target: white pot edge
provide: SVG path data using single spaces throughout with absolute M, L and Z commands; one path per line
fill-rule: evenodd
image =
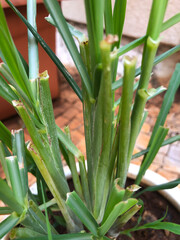
M 159 193 L 165 197 L 168 201 L 172 203 L 177 210 L 180 211 L 180 188 L 176 187 L 172 189 L 168 189 L 159 191 Z M 154 172 L 151 170 L 147 170 L 143 178 L 142 179 L 142 183 L 143 183 L 149 186 L 153 186 L 158 184 L 163 184 L 168 182 L 168 180 L 159 174 Z M 129 167 L 128 173 L 128 177 L 134 179 L 135 179 L 139 171 L 140 166 L 136 165 L 131 163 Z M 71 173 L 69 168 L 70 167 L 66 166 L 64 168 L 65 175 L 68 180 L 71 176 Z M 35 182 L 30 188 L 33 193 L 35 194 L 37 191 L 37 185 Z M 7 240 L 5 235 L 1 240 Z M 79 172 L 79 166 L 77 163 L 77 169 Z M 179 198 L 179 202 L 178 200 Z
M 172 189 L 160 190 L 159 193 L 165 197 L 168 201 L 172 203 L 177 210 L 180 211 L 180 188 L 178 187 L 176 187 Z M 159 174 L 151 170 L 147 170 L 143 178 L 142 179 L 142 183 L 147 184 L 145 185 L 151 186 L 167 183 L 168 181 L 168 180 Z M 128 173 L 128 177 L 135 179 L 139 171 L 140 166 L 136 165 L 131 163 L 129 169 Z

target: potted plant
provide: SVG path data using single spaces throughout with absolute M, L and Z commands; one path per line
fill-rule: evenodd
M 141 179 L 152 162 L 160 147 L 178 140 L 179 136 L 164 140 L 169 130 L 164 126 L 165 120 L 180 82 L 180 67 L 178 63 L 172 77 L 150 140 L 148 148 L 138 154 L 144 156 L 140 169 L 133 185 L 126 187 L 127 174 L 137 137 L 147 115 L 145 108 L 146 101 L 162 92 L 165 88 L 147 89 L 153 66 L 175 52 L 180 50 L 179 45 L 155 58 L 156 53 L 160 40 L 160 32 L 168 28 L 179 21 L 179 14 L 163 23 L 164 16 L 168 1 L 160 0 L 153 1 L 146 35 L 121 48 L 120 45 L 126 9 L 126 1 L 116 1 L 112 12 L 111 1 L 91 1 L 85 0 L 88 34 L 88 38 L 65 21 L 57 0 L 44 0 L 45 5 L 50 14 L 47 20 L 52 24 L 56 26 L 63 38 L 72 57 L 81 77 L 81 89 L 56 56 L 36 31 L 35 20 L 35 8 L 29 4 L 30 17 L 27 21 L 9 0 L 6 1 L 27 26 L 29 31 L 29 57 L 32 62 L 29 67 L 17 50 L 10 35 L 3 12 L 0 6 L 0 52 L 3 63 L 0 67 L 0 83 L 1 87 L 0 92 L 1 96 L 13 105 L 23 121 L 32 139 L 29 143 L 24 143 L 23 130 L 10 131 L 0 122 L 0 157 L 6 176 L 6 180 L 0 179 L 0 198 L 7 206 L 0 209 L 1 214 L 11 214 L 0 225 L 0 237 L 11 231 L 10 237 L 17 239 L 106 239 L 115 238 L 122 234 L 128 234 L 142 228 L 163 229 L 180 235 L 179 225 L 171 222 L 163 222 L 164 218 L 142 225 L 140 221 L 143 207 L 143 203 L 139 198 L 140 193 L 136 193 L 140 187 Z M 37 42 L 39 42 L 63 74 L 79 98 L 83 105 L 87 166 L 83 155 L 72 142 L 68 126 L 62 131 L 55 123 L 49 85 L 49 77 L 47 71 L 40 74 L 38 68 Z M 124 77 L 116 81 L 116 75 L 119 56 L 140 45 L 144 43 L 144 48 L 141 68 L 136 69 L 136 58 L 124 57 Z M 62 164 L 60 150 L 71 171 L 74 188 L 71 193 L 65 176 Z M 36 176 L 38 188 L 38 195 L 34 196 L 29 189 L 27 177 L 28 171 Z M 58 234 L 55 224 L 48 219 L 48 213 L 64 226 L 67 230 L 65 234 Z M 139 211 L 141 216 L 134 227 L 124 230 L 122 227 Z M 156 190 L 175 187 L 179 183 L 179 179 L 167 184 L 156 186 Z M 115 102 L 113 91 L 122 86 L 122 97 Z M 72 36 L 78 38 L 80 51 L 76 47 Z M 60 217 L 55 216 L 54 211 L 57 207 L 61 213 Z M 141 75 L 139 81 L 134 83 L 135 76 Z M 50 200 L 45 190 L 49 190 L 52 195 Z M 77 169 L 76 159 L 80 170 L 80 177 Z M 103 25 L 105 21 L 105 38 Z M 136 89 L 136 93 L 133 99 L 133 93 Z M 147 191 L 153 189 L 147 187 Z M 41 212 L 45 210 L 45 215 Z

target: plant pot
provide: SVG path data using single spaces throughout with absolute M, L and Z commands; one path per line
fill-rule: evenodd
M 6 2 L 2 0 L 2 4 L 5 13 L 9 28 L 16 46 L 27 62 L 28 60 L 27 29 L 25 25 L 10 8 Z M 37 24 L 38 32 L 43 38 L 46 42 L 51 48 L 54 53 L 55 51 L 55 28 L 46 22 L 44 18 L 48 15 L 47 11 L 44 6 L 42 0 L 37 0 Z M 59 89 L 57 69 L 53 62 L 40 45 L 39 50 L 40 73 L 48 69 L 48 73 L 50 77 L 50 84 L 51 94 L 53 99 L 59 97 Z M 1 104 L 0 113 L 0 120 L 3 120 L 7 118 L 16 114 L 15 109 L 10 104 L 0 97 L 0 106 Z M 24 16 L 26 16 L 26 0 L 19 1 L 15 0 L 13 3 Z
M 158 192 L 173 205 L 178 211 L 179 213 L 180 209 L 180 205 L 178 201 L 179 198 L 180 200 L 180 189 L 177 187 L 176 187 L 172 189 L 162 190 Z M 141 183 L 145 185 L 152 186 L 158 184 L 168 183 L 167 179 L 156 173 L 151 170 L 147 170 L 146 173 L 143 178 Z M 139 170 L 139 166 L 134 164 L 130 164 L 129 170 L 128 173 L 128 178 L 131 179 L 135 179 Z M 66 178 L 69 179 L 71 179 L 71 173 L 67 165 L 64 168 Z M 35 182 L 30 188 L 33 193 L 36 194 L 37 192 L 37 186 Z M 1 239 L 4 240 L 9 240 L 8 235 Z M 77 163 L 77 168 L 79 172 L 79 167 Z

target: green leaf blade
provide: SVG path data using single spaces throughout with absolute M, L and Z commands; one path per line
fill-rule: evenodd
M 97 231 L 98 225 L 96 221 L 92 215 L 82 201 L 79 197 L 75 192 L 71 192 L 73 193 L 68 193 L 66 203 L 73 211 L 83 223 L 90 231 L 91 232 L 96 236 L 98 235 Z

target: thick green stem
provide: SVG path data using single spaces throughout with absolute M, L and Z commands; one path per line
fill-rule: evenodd
M 135 57 L 133 60 L 127 57 L 124 60 L 124 71 L 123 86 L 121 104 L 121 110 L 120 129 L 119 127 L 120 133 L 119 148 L 118 163 L 117 168 L 118 166 L 117 173 L 117 177 L 120 178 L 120 186 L 124 186 L 126 178 L 126 174 L 129 166 L 127 161 L 129 144 L 130 138 L 131 123 L 130 120 L 131 109 L 133 96 L 133 90 L 135 71 L 136 61 Z
M 17 156 L 17 158 L 19 166 L 20 173 L 22 185 L 23 186 L 24 198 L 27 194 L 28 190 L 28 181 L 27 166 L 27 162 L 25 158 L 26 157 L 26 153 L 25 151 L 26 147 L 25 146 L 24 133 L 22 129 L 15 131 L 12 132 L 13 138 L 13 154 Z
M 38 47 L 38 43 L 37 41 L 31 32 L 28 29 L 28 51 L 29 69 L 29 78 L 31 83 L 32 91 L 34 95 L 35 99 L 37 99 L 37 80 L 39 72 L 39 62 Z M 36 0 L 28 0 L 27 3 L 27 19 L 32 26 L 37 30 L 36 21 Z
M 75 157 L 72 153 L 68 151 L 69 162 L 69 166 L 71 171 L 73 181 L 75 190 L 82 200 L 83 200 L 83 195 L 81 183 L 79 177 L 76 166 Z M 65 127 L 65 129 L 64 130 L 67 135 L 69 139 L 71 139 L 70 132 L 70 131 L 69 127 Z
M 40 75 L 40 107 L 41 107 L 44 124 L 46 129 L 47 139 L 49 142 L 49 146 L 52 153 L 53 158 L 52 159 L 54 160 L 54 164 L 64 178 L 65 178 L 61 159 L 59 146 L 57 132 L 54 116 L 53 108 L 50 90 L 49 85 L 49 76 L 47 72 L 48 71 L 46 71 L 41 74 Z
M 24 196 L 23 187 L 21 179 L 20 171 L 18 163 L 17 157 L 13 156 L 9 157 L 6 157 L 6 160 L 8 171 L 11 184 L 14 195 L 18 202 L 22 205 L 24 205 Z
M 100 47 L 101 47 L 102 63 L 102 76 L 100 90 L 98 100 L 102 106 L 100 107 L 101 113 L 99 121 L 102 121 L 102 138 L 101 153 L 98 162 L 95 184 L 95 195 L 94 210 L 94 214 L 95 218 L 98 218 L 100 212 L 100 208 L 102 200 L 104 189 L 105 181 L 107 177 L 109 165 L 110 151 L 111 145 L 112 123 L 112 113 L 111 115 L 112 107 L 112 102 L 111 79 L 111 61 L 110 57 L 111 45 L 112 44 L 111 39 L 107 38 L 106 40 L 102 41 Z M 95 134 L 97 134 L 96 131 Z
M 28 147 L 29 150 L 34 160 L 47 184 L 53 195 L 65 219 L 67 226 L 68 231 L 73 232 L 76 230 L 76 226 L 73 220 L 70 215 L 69 211 L 65 203 L 65 201 L 61 195 L 59 191 L 59 188 L 58 190 L 56 185 L 55 185 L 53 180 L 44 162 L 40 156 L 39 155 L 35 147 L 31 143 Z
M 86 204 L 89 210 L 93 209 L 92 208 L 91 203 L 90 191 L 89 190 L 88 179 L 85 163 L 84 156 L 81 156 L 78 160 L 79 163 L 80 173 L 81 180 L 83 193 Z
M 139 83 L 139 89 L 147 89 L 148 85 L 152 70 L 153 64 L 157 49 L 159 45 L 159 38 L 158 40 L 154 40 L 150 37 L 148 37 L 146 42 L 145 45 L 144 49 L 142 62 L 141 69 L 141 77 Z
M 144 109 L 147 98 L 149 95 L 146 90 L 142 89 L 140 89 L 137 94 L 136 96 L 136 100 L 134 105 L 132 114 L 131 119 L 131 130 L 129 146 L 128 157 L 128 163 L 129 165 L 132 155 L 133 151 L 137 137 L 139 132 L 139 128 L 142 120 Z
M 149 20 L 147 31 L 147 36 L 150 36 L 153 40 L 157 40 L 161 31 L 163 21 L 167 5 L 168 1 L 169 0 L 153 0 L 153 2 L 150 15 Z

